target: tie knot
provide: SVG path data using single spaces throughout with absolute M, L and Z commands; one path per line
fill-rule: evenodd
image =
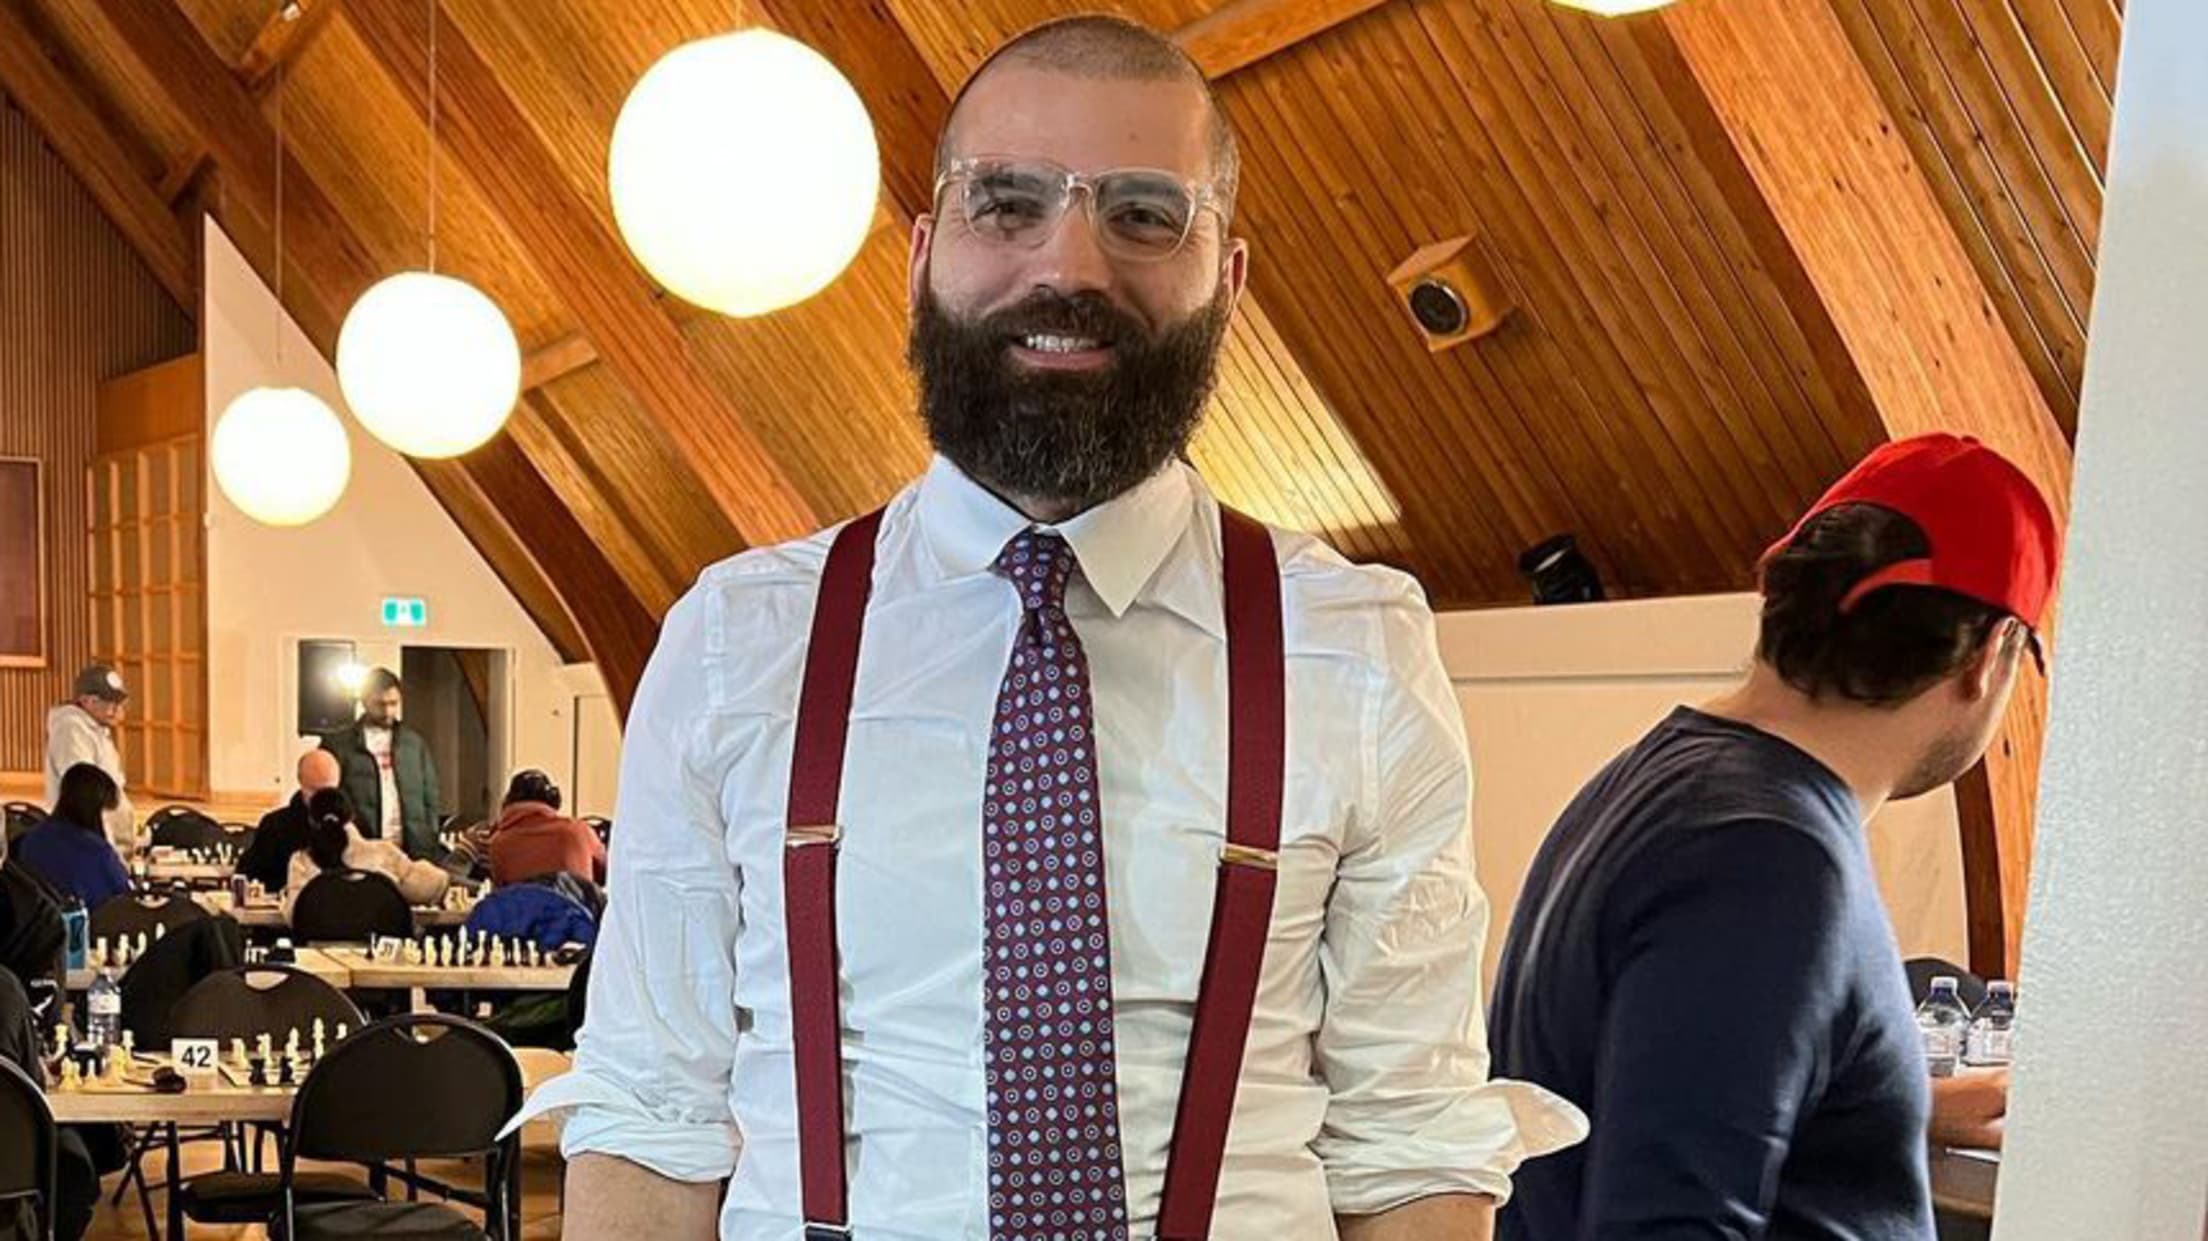
M 1066 588 L 1077 562 L 1073 550 L 1061 535 L 1028 529 L 1009 541 L 996 561 L 996 570 L 1018 588 L 1023 606 L 1030 611 L 1044 608 L 1063 609 Z

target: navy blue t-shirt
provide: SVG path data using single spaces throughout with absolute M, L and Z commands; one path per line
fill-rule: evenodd
M 1681 708 L 1608 766 L 1567 808 L 1538 854 L 1516 908 L 1490 1011 L 1495 1076 L 1535 1082 L 1575 1102 L 1592 1120 L 1587 1144 L 1524 1165 L 1499 1225 L 1503 1241 L 1623 1241 L 1779 1238 L 1813 1241 L 1926 1241 L 1934 1235 L 1926 1166 L 1929 1087 L 1901 962 L 1868 856 L 1858 805 L 1844 781 L 1794 745 L 1745 725 Z

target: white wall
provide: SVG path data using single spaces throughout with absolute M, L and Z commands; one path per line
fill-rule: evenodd
M 505 728 L 514 765 L 539 766 L 565 785 L 574 779 L 579 734 L 594 747 L 618 746 L 618 729 L 594 665 L 563 665 L 557 653 L 404 461 L 343 416 L 353 446 L 352 476 L 345 496 L 329 514 L 305 527 L 279 530 L 251 521 L 209 484 L 208 573 L 211 784 L 219 796 L 264 794 L 273 802 L 291 787 L 295 757 L 305 745 L 296 735 L 296 642 L 310 638 L 354 640 L 362 663 L 399 669 L 401 644 L 511 650 L 512 682 Z M 210 424 L 236 395 L 254 386 L 280 384 L 303 387 L 343 411 L 334 373 L 288 317 L 280 367 L 275 342 L 278 318 L 272 295 L 211 219 L 205 229 L 205 303 L 201 320 Z M 380 627 L 380 600 L 389 594 L 425 598 L 431 623 L 414 631 Z M 579 698 L 595 716 L 579 733 L 575 716 Z M 585 762 L 593 771 L 614 764 L 611 755 L 592 753 Z
M 2201 415 L 2208 374 L 2208 124 L 2208 7 L 2199 0 L 2132 0 L 2126 11 L 2102 246 L 2081 415 L 2061 622 L 2020 991 L 2018 1055 L 1995 1234 L 1999 1241 L 2194 1241 L 2202 1236 L 2208 1177 L 2208 850 L 2208 563 L 2197 546 L 2208 525 L 2208 425 Z
M 1749 594 L 1443 614 L 1437 619 L 1442 655 L 1465 712 L 1475 771 L 1474 833 L 1480 877 L 1495 910 L 1486 963 L 1491 977 L 1526 870 L 1554 819 L 1590 777 L 1678 704 L 1697 705 L 1738 682 L 1754 647 L 1757 600 Z M 1923 799 L 1889 805 L 1871 824 L 1871 850 L 1903 953 L 1965 961 L 1967 939 L 1960 845 L 1953 794 L 1945 790 Z

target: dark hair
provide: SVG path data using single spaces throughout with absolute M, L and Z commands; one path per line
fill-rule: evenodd
M 1818 701 L 1830 697 L 1877 707 L 1899 707 L 1960 671 L 1979 654 L 2006 612 L 1935 586 L 1898 585 L 1871 592 L 1844 614 L 1840 604 L 1857 583 L 1877 569 L 1930 554 L 1928 539 L 1916 522 L 1893 510 L 1865 503 L 1838 506 L 1807 522 L 1794 541 L 1765 564 L 1758 658 L 1775 669 L 1788 685 Z
M 525 769 L 513 775 L 501 805 L 509 805 L 519 802 L 538 802 L 557 810 L 562 806 L 562 792 L 547 773 L 536 769 Z
M 317 791 L 308 800 L 309 832 L 307 850 L 310 857 L 320 870 L 335 870 L 344 868 L 344 854 L 349 841 L 347 827 L 354 819 L 354 807 L 348 795 L 338 788 Z
M 948 167 L 958 111 L 970 89 L 993 68 L 1004 63 L 1025 63 L 1093 78 L 1185 81 L 1200 89 L 1210 112 L 1209 153 L 1224 215 L 1231 219 L 1239 182 L 1239 151 L 1232 125 L 1200 65 L 1171 39 L 1138 23 L 1110 15 L 1088 14 L 1054 19 L 1026 31 L 999 47 L 968 77 L 948 107 L 937 144 L 936 173 L 939 178 Z
M 104 813 L 119 806 L 120 791 L 114 779 L 97 765 L 77 762 L 65 771 L 58 786 L 54 817 L 93 832 L 104 832 Z
M 378 696 L 389 690 L 399 689 L 401 684 L 399 677 L 389 669 L 379 666 L 370 670 L 364 681 L 360 696 L 364 699 Z

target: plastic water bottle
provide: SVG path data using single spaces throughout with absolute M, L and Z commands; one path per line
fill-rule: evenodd
M 1989 984 L 1986 998 L 1969 1024 L 1963 1057 L 1964 1063 L 1973 1066 L 2008 1066 L 2013 1054 L 2013 1036 L 2016 1013 L 2014 988 L 2010 982 L 1996 980 Z
M 88 1041 L 99 1048 L 119 1045 L 121 1041 L 121 994 L 112 969 L 103 966 L 89 989 L 86 1031 Z
M 1952 1074 L 1961 1055 L 1966 1032 L 1970 1022 L 1970 1009 L 1960 1000 L 1958 979 L 1942 975 L 1933 979 L 1929 995 L 1916 1011 L 1916 1020 L 1922 1037 L 1927 1067 L 1932 1077 L 1946 1077 Z

